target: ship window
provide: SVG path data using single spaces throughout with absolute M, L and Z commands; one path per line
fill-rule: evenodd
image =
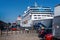
M 46 15 L 49 17 L 50 17 L 50 15 Z
M 42 15 L 37 15 L 40 16 Z
M 47 15 L 43 15 L 41 16 L 45 16 Z
M 33 15 L 36 16 L 38 15 Z
M 37 19 L 37 17 L 34 17 L 34 19 Z

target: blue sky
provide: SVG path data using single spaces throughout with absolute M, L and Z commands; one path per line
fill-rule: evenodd
M 24 11 L 27 9 L 27 6 L 34 6 L 34 4 L 36 1 L 39 6 L 41 5 L 42 6 L 47 6 L 52 8 L 53 11 L 55 5 L 60 4 L 60 0 L 0 0 L 0 20 L 2 20 L 6 22 L 15 22 L 17 17 L 19 16 L 17 15 L 23 15 Z

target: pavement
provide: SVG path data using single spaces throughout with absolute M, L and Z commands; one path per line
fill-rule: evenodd
M 24 33 L 21 31 L 13 31 L 11 32 L 12 31 L 8 32 L 8 36 L 5 31 L 2 36 L 0 34 L 0 40 L 39 40 L 38 35 L 36 32 L 26 33 L 28 32 Z M 4 35 L 4 33 L 5 33 L 5 34 Z

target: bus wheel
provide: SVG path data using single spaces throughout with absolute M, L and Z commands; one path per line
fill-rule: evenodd
M 59 40 L 57 38 L 53 38 L 53 40 Z

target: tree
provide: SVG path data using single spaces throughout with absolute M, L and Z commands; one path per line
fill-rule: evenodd
M 0 28 L 1 34 L 2 36 L 2 31 L 4 28 L 4 22 L 2 21 L 0 21 Z

